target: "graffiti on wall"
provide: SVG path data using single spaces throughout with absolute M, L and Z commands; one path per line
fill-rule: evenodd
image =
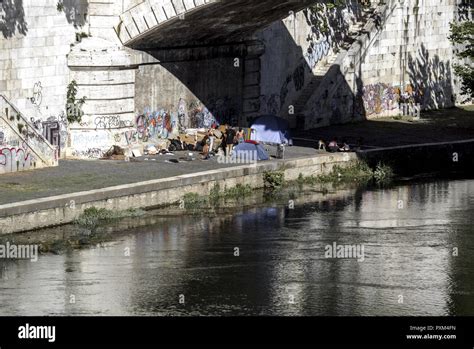
M 382 114 L 398 109 L 400 98 L 400 89 L 387 84 L 382 83 L 373 84 L 364 86 L 362 92 L 362 97 L 366 116 Z
M 412 85 L 413 84 L 408 84 L 405 88 L 403 92 L 400 96 L 400 103 L 409 104 L 419 104 L 423 102 L 425 94 L 425 89 L 421 86 L 417 88 Z M 440 95 L 440 93 L 437 94 Z
M 167 138 L 171 134 L 176 134 L 179 132 L 178 125 L 178 114 L 161 109 L 157 111 L 152 111 L 151 108 L 147 107 L 142 114 L 138 115 L 136 119 L 136 125 L 139 139 L 145 142 L 151 139 Z
M 331 47 L 331 38 L 327 37 L 310 43 L 307 51 L 304 56 L 307 63 L 311 69 L 315 68 L 318 63 L 325 57 L 330 53 Z
M 68 130 L 67 132 L 68 122 L 65 113 L 61 112 L 58 116 L 50 116 L 46 121 L 38 120 L 31 118 L 31 122 L 34 127 L 39 133 L 43 135 L 46 140 L 52 145 L 57 146 L 60 151 L 66 147 L 67 140 L 68 136 Z M 29 138 L 34 137 L 36 134 L 32 133 Z
M 74 157 L 94 159 L 98 159 L 104 156 L 104 152 L 102 149 L 96 148 L 89 148 L 85 150 L 75 150 L 71 153 Z
M 42 91 L 43 89 L 40 81 L 39 81 L 34 85 L 33 90 L 33 95 L 30 99 L 32 104 L 36 106 L 36 107 L 40 107 L 42 102 Z
M 120 126 L 120 118 L 117 116 L 101 116 L 96 118 L 94 122 L 95 124 L 95 128 L 98 129 L 104 129 L 119 128 Z
M 0 148 L 0 167 L 3 172 L 15 172 L 29 169 L 35 166 L 35 159 L 33 155 L 25 148 L 9 147 L 4 148 Z
M 19 147 L 19 138 L 17 137 L 12 137 L 12 134 L 8 127 L 7 128 L 5 124 L 2 124 L 2 120 L 0 120 L 0 146 L 1 148 L 10 147 Z
M 217 124 L 217 120 L 207 107 L 203 105 L 200 101 L 195 101 L 190 104 L 189 109 L 189 114 L 190 124 L 191 128 L 210 128 L 213 124 Z
M 194 101 L 190 103 L 183 99 L 179 99 L 177 106 L 170 109 L 146 107 L 135 117 L 134 121 L 130 122 L 121 120 L 120 116 L 98 116 L 91 124 L 91 129 L 72 130 L 70 137 L 73 155 L 82 158 L 99 158 L 114 145 L 128 147 L 142 143 L 152 143 L 162 139 L 174 138 L 186 129 L 193 128 L 209 128 L 214 125 L 219 126 L 221 122 L 227 122 L 237 125 L 239 103 L 229 98 L 209 99 L 205 104 L 199 101 Z M 44 129 L 43 122 L 37 125 Z
M 304 61 L 296 67 L 292 73 L 288 74 L 280 89 L 278 112 L 285 104 L 289 95 L 291 96 L 295 92 L 301 91 L 305 85 L 307 64 Z M 272 100 L 271 99 L 272 95 L 269 96 L 271 97 L 267 97 L 268 101 Z M 265 102 L 261 107 L 265 108 Z M 261 112 L 265 112 L 262 109 Z
M 290 84 L 292 80 L 292 76 L 290 75 L 289 75 L 284 82 L 280 90 L 280 105 L 284 105 L 286 101 L 287 97 L 289 93 L 289 84 Z
M 187 103 L 184 99 L 180 99 L 175 110 L 168 110 L 161 108 L 154 110 L 147 106 L 143 112 L 136 117 L 135 125 L 137 134 L 124 134 L 128 142 L 134 142 L 136 137 L 140 140 L 146 142 L 152 139 L 164 139 L 177 134 L 182 130 L 190 128 L 209 128 L 214 125 L 218 126 L 222 123 L 227 123 L 236 125 L 238 122 L 237 104 L 229 98 L 224 98 L 214 99 L 210 98 L 205 104 L 198 100 Z
M 132 122 L 128 120 L 122 120 L 120 116 L 100 116 L 95 118 L 94 124 L 96 129 L 108 129 L 119 128 L 132 127 Z
M 186 102 L 185 100 L 180 98 L 179 102 L 178 103 L 178 118 L 179 126 L 180 124 L 183 128 L 187 128 L 189 125 L 188 107 Z
M 129 145 L 137 144 L 139 143 L 140 135 L 137 130 L 127 130 L 129 131 L 125 131 L 123 134 L 125 138 L 126 144 Z
M 73 155 L 74 156 L 86 158 L 98 158 L 102 157 L 103 153 L 110 148 L 111 144 L 110 132 L 106 130 L 92 130 L 90 131 L 75 131 L 71 132 L 71 146 L 74 148 Z
M 378 84 L 365 85 L 362 91 L 362 98 L 365 115 L 369 116 L 374 115 L 379 115 L 391 112 L 399 109 L 401 104 L 409 104 L 411 105 L 420 103 L 423 99 L 424 92 L 422 88 L 416 89 L 411 84 L 407 84 L 403 91 L 400 87 L 382 83 L 376 83 Z
M 238 117 L 239 115 L 239 102 L 229 97 L 223 98 L 208 98 L 206 103 L 213 116 L 214 120 L 217 124 L 224 124 L 237 125 L 239 121 Z

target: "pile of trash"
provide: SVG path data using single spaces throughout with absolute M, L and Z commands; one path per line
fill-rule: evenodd
M 218 154 L 222 144 L 225 133 L 225 126 L 221 126 L 216 129 L 189 129 L 176 135 L 170 135 L 168 139 L 156 139 L 140 145 L 122 148 L 116 144 L 105 153 L 101 160 L 123 160 L 128 161 L 132 158 L 136 158 L 144 156 L 174 155 L 174 152 L 183 151 L 191 151 L 202 152 L 205 145 L 209 145 L 211 154 Z M 188 161 L 189 156 L 185 157 Z
M 100 159 L 105 160 L 127 160 L 128 156 L 126 154 L 126 149 L 122 148 L 119 146 L 113 145 L 108 151 L 104 153 L 103 157 Z

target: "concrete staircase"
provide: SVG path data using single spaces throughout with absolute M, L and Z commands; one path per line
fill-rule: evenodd
M 6 97 L 0 94 L 0 174 L 54 166 L 58 166 L 58 151 L 57 147 L 51 145 L 46 139 L 21 113 Z
M 363 17 L 349 28 L 348 33 L 349 34 L 340 45 L 339 50 L 330 54 L 330 55 L 324 58 L 313 70 L 313 76 L 308 84 L 304 88 L 294 104 L 296 119 L 296 129 L 304 128 L 304 111 L 310 99 L 318 89 L 325 77 L 341 55 L 346 55 L 351 46 L 363 29 L 368 16 L 373 13 L 373 9 L 371 8 L 365 11 Z
M 302 91 L 294 104 L 294 108 L 296 117 L 296 128 L 300 129 L 300 128 L 304 127 L 304 116 L 303 112 L 309 100 L 316 90 L 317 90 L 323 79 L 324 75 L 316 75 L 311 78 L 311 80 Z
M 328 62 L 318 69 L 315 73 L 315 83 L 310 87 L 305 92 L 298 101 L 298 108 L 295 108 L 296 114 L 296 119 L 300 121 L 298 126 L 302 129 L 308 129 L 317 127 L 328 126 L 328 115 L 314 115 L 311 106 L 320 102 L 320 104 L 330 105 L 340 86 L 345 83 L 355 95 L 357 92 L 357 72 L 363 61 L 367 52 L 374 42 L 380 32 L 380 29 L 392 14 L 399 3 L 392 1 L 390 4 L 384 3 L 366 9 L 360 19 L 349 28 L 348 35 L 345 39 L 338 54 L 328 59 Z

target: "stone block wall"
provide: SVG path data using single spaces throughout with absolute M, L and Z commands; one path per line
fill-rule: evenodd
M 378 6 L 375 13 L 367 22 L 363 30 L 349 50 L 340 54 L 334 63 L 331 74 L 327 74 L 306 106 L 305 115 L 305 125 L 307 129 L 358 120 L 400 115 L 404 104 L 418 105 L 422 110 L 452 107 L 456 100 L 457 82 L 452 69 L 453 57 L 453 48 L 449 40 L 449 23 L 455 19 L 459 0 L 440 1 L 428 0 L 410 0 L 400 1 L 390 0 Z
M 64 119 L 67 86 L 69 82 L 69 70 L 67 66 L 67 58 L 71 44 L 76 43 L 76 33 L 83 31 L 87 20 L 88 5 L 87 0 L 79 0 L 75 1 L 67 0 L 25 0 L 21 1 L 5 1 L 0 3 L 0 92 L 15 104 L 28 121 L 34 122 L 43 133 L 43 124 L 55 122 L 61 137 L 55 137 L 59 147 L 64 148 L 67 137 L 66 127 Z M 52 133 L 46 130 L 44 135 L 49 141 L 53 141 Z M 58 3 L 62 3 L 62 7 L 58 7 Z
M 93 37 L 105 39 L 117 44 L 121 43 L 114 28 L 119 24 L 121 14 L 131 8 L 143 2 L 145 0 L 89 0 L 89 34 Z
M 85 158 L 95 158 L 100 157 L 114 145 L 127 146 L 127 135 L 132 134 L 135 127 L 135 74 L 138 67 L 135 61 L 136 57 L 135 53 L 111 42 L 100 38 L 91 37 L 83 40 L 80 44 L 73 47 L 68 57 L 68 63 L 70 71 L 70 80 L 77 82 L 77 92 L 76 99 L 86 98 L 85 103 L 82 107 L 84 114 L 80 123 L 70 124 L 70 138 L 68 155 Z
M 359 92 L 362 97 L 362 103 L 360 112 L 369 118 L 383 116 L 398 115 L 399 111 L 398 104 L 403 102 L 420 104 L 422 109 L 434 109 L 452 107 L 455 101 L 455 88 L 454 73 L 452 68 L 453 58 L 453 47 L 448 39 L 449 33 L 449 23 L 455 19 L 457 5 L 460 1 L 454 0 L 439 1 L 435 0 L 406 0 L 398 5 L 390 18 L 378 35 L 375 41 L 366 54 L 360 69 L 359 79 L 361 88 Z
M 348 1 L 345 7 L 330 9 L 320 4 L 314 9 L 294 13 L 240 42 L 209 47 L 181 47 L 146 53 L 124 48 L 116 32 L 122 14 L 128 10 L 143 7 L 144 0 L 25 0 L 0 2 L 0 92 L 15 104 L 49 141 L 56 142 L 63 152 L 68 146 L 75 155 L 96 157 L 116 143 L 123 146 L 137 141 L 144 129 L 138 120 L 147 119 L 145 125 L 153 125 L 165 118 L 172 124 L 181 118 L 190 121 L 189 126 L 208 127 L 214 119 L 244 126 L 250 117 L 266 114 L 275 114 L 294 121 L 297 106 L 303 106 L 306 128 L 325 126 L 360 119 L 399 114 L 398 104 L 402 101 L 419 102 L 424 109 L 443 108 L 454 104 L 457 89 L 452 69 L 453 49 L 448 41 L 449 23 L 455 18 L 460 0 L 386 0 L 387 8 L 394 8 L 381 27 L 373 23 L 367 28 L 363 45 L 356 41 L 348 52 L 339 52 L 340 44 L 349 37 L 349 28 L 361 19 L 358 1 Z M 77 98 L 87 97 L 82 123 L 68 125 L 65 119 L 66 88 L 73 79 L 79 84 Z M 77 35 L 84 37 L 78 43 Z M 153 126 L 153 132 L 161 132 Z M 204 0 L 195 3 L 205 4 Z
M 12 100 L 21 111 L 27 115 L 46 118 L 59 115 L 65 108 L 66 87 L 68 83 L 69 73 L 67 65 L 67 55 L 70 50 L 70 45 L 76 41 L 76 32 L 80 32 L 79 18 L 87 12 L 87 1 L 83 0 L 74 1 L 74 5 L 65 4 L 63 10 L 57 11 L 58 0 L 24 0 L 0 4 L 0 14 L 3 6 L 3 19 L 0 20 L 0 90 L 8 99 Z M 74 19 L 70 18 L 73 12 Z

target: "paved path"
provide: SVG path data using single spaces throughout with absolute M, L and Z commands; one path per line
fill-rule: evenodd
M 58 167 L 42 169 L 33 171 L 21 172 L 0 175 L 0 204 L 4 204 L 82 191 L 106 188 L 107 187 L 158 179 L 234 166 L 241 166 L 241 164 L 233 165 L 220 165 L 215 158 L 208 161 L 197 160 L 189 162 L 184 161 L 177 164 L 167 162 L 165 160 L 182 158 L 185 153 L 181 153 L 174 156 L 165 156 L 143 157 L 131 162 L 119 161 L 103 161 L 61 160 Z M 286 149 L 286 158 L 295 158 L 315 155 L 316 151 L 312 148 L 292 147 Z
M 312 130 L 297 132 L 294 136 L 298 138 L 312 140 L 314 141 L 298 141 L 296 145 L 307 146 L 314 146 L 319 139 L 330 141 L 333 137 L 337 137 L 339 141 L 346 139 L 348 143 L 357 144 L 362 137 L 362 144 L 369 148 L 391 147 L 395 146 L 456 141 L 474 138 L 474 105 L 463 109 L 457 108 L 422 113 L 422 119 L 419 121 L 403 120 L 395 120 L 392 118 L 383 118 L 366 121 L 320 128 Z
M 176 164 L 165 162 L 172 157 L 159 156 L 148 158 L 147 162 L 144 157 L 135 162 L 113 161 L 78 161 L 66 160 L 60 161 L 59 167 L 18 173 L 0 175 L 0 204 L 4 204 L 81 191 L 100 189 L 112 186 L 164 178 L 216 169 L 236 165 L 222 165 L 217 163 L 216 159 L 209 161 L 198 160 Z M 295 147 L 287 148 L 286 158 L 294 158 L 308 156 L 314 156 L 318 138 L 328 140 L 333 137 L 344 138 L 355 144 L 360 137 L 364 139 L 363 144 L 369 149 L 374 148 L 400 146 L 436 142 L 451 142 L 474 138 L 474 106 L 463 109 L 453 109 L 424 113 L 422 120 L 418 122 L 398 121 L 391 119 L 384 119 L 334 126 L 297 133 L 296 137 L 304 140 L 295 140 Z M 276 150 L 272 149 L 273 155 Z

